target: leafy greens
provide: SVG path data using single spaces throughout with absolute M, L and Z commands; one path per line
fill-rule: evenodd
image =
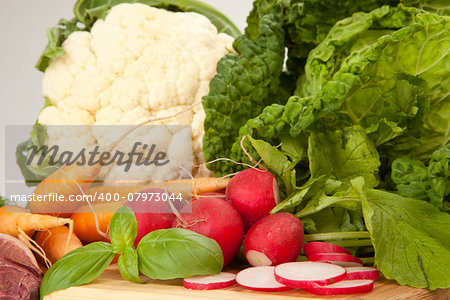
M 218 73 L 210 85 L 210 92 L 204 103 L 206 114 L 204 145 L 205 158 L 209 161 L 223 157 L 242 163 L 252 164 L 260 158 L 263 165 L 277 176 L 284 191 L 284 199 L 272 212 L 286 211 L 296 214 L 303 222 L 306 231 L 314 236 L 331 235 L 339 242 L 347 236 L 345 232 L 368 231 L 375 251 L 375 263 L 386 276 L 406 285 L 433 289 L 450 287 L 448 217 L 450 187 L 449 183 L 450 81 L 450 39 L 448 7 L 438 1 L 404 1 L 399 5 L 396 1 L 343 1 L 337 9 L 333 1 L 283 1 L 283 26 L 285 37 L 277 39 L 288 49 L 288 75 L 291 83 L 296 82 L 292 96 L 285 102 L 267 92 L 256 99 L 239 91 L 260 91 L 261 82 L 246 79 L 253 74 L 265 74 L 265 84 L 282 86 L 284 79 L 280 72 L 271 73 L 251 64 L 245 66 L 245 73 L 234 71 L 233 67 L 250 60 L 239 51 L 224 58 L 218 66 Z M 257 37 L 256 24 L 264 25 L 265 33 L 277 29 L 280 23 L 263 23 L 271 14 L 278 15 L 278 11 L 267 10 L 263 18 L 255 18 L 255 11 L 250 14 L 245 35 L 236 41 Z M 208 165 L 218 176 L 241 170 L 242 165 L 220 161 Z M 254 47 L 253 56 L 272 60 L 273 65 L 280 61 L 278 56 L 270 56 L 272 49 Z M 346 242 L 349 247 L 367 246 L 367 241 L 356 238 Z M 271 2 L 273 6 L 280 1 L 255 1 L 254 8 Z M 207 110 L 214 104 L 221 108 L 215 111 Z M 231 73 L 234 80 L 223 81 Z M 226 114 L 216 114 L 222 108 Z

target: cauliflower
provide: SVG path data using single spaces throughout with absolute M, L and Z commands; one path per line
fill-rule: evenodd
M 192 125 L 193 160 L 197 164 L 203 163 L 202 146 L 204 112 L 200 99 L 209 92 L 209 83 L 216 72 L 216 64 L 232 47 L 233 38 L 223 33 L 218 33 L 216 28 L 205 16 L 195 13 L 173 12 L 136 3 L 115 5 L 104 20 L 97 19 L 90 32 L 80 31 L 72 32 L 62 45 L 67 54 L 51 60 L 43 79 L 43 94 L 51 101 L 51 105 L 43 109 L 38 118 L 38 122 L 44 125 L 134 125 L 154 120 L 148 124 Z M 88 133 L 84 133 L 86 143 L 101 139 L 104 134 L 99 130 L 93 130 L 94 140 Z M 47 144 L 56 144 L 61 137 L 60 133 L 52 135 L 49 131 Z M 110 167 L 109 174 L 119 173 Z M 207 172 L 205 167 L 202 172 Z M 152 175 L 148 174 L 150 180 Z

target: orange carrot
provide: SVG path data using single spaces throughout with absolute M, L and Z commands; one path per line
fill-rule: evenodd
M 0 233 L 4 233 L 17 237 L 23 232 L 30 235 L 36 230 L 44 230 L 72 223 L 72 219 L 61 218 L 50 216 L 30 213 L 25 209 L 21 207 L 15 206 L 4 206 L 0 208 Z
M 88 205 L 80 206 L 71 216 L 74 223 L 74 231 L 78 238 L 85 243 L 88 243 L 96 241 L 108 241 L 106 234 L 107 233 L 110 221 L 115 211 L 123 205 L 123 203 L 111 202 L 107 203 L 92 204 L 92 208 Z M 98 229 L 96 222 L 96 216 L 98 221 Z
M 231 179 L 229 178 L 222 178 L 207 177 L 203 178 L 197 178 L 192 182 L 193 188 L 192 193 L 195 194 L 195 190 L 197 194 L 199 194 L 212 192 L 216 192 L 225 189 Z
M 34 237 L 34 239 L 37 243 L 43 250 L 46 256 L 50 261 L 52 263 L 54 263 L 61 258 L 66 254 L 78 248 L 83 246 L 81 242 L 75 234 L 72 234 L 67 226 L 59 226 L 46 230 L 38 231 Z M 68 240 L 70 242 L 67 244 Z
M 41 196 L 50 195 L 51 192 L 59 195 L 63 195 L 67 200 L 70 195 L 75 195 L 82 194 L 82 191 L 87 190 L 94 180 L 100 171 L 102 166 L 100 164 L 92 165 L 87 165 L 79 166 L 75 164 L 67 166 L 63 166 L 51 174 L 45 179 L 39 183 L 34 192 L 34 195 Z M 67 217 L 80 205 L 80 202 L 74 201 L 48 201 L 39 201 L 38 200 L 30 201 L 29 206 L 31 212 L 36 213 L 42 213 L 60 216 Z
M 192 184 L 192 195 L 219 191 L 225 189 L 231 179 L 227 178 L 223 178 L 205 177 L 201 178 L 182 180 L 178 180 L 158 182 L 152 182 L 148 184 L 115 186 L 95 186 L 86 191 L 86 195 L 97 195 L 97 199 L 93 198 L 93 202 L 100 202 L 98 195 L 103 194 L 104 197 L 108 193 L 110 197 L 114 198 L 114 194 L 118 194 L 120 199 L 126 199 L 122 202 L 125 202 L 129 194 L 133 194 L 149 188 L 159 188 L 163 189 L 165 188 L 169 191 L 176 194 L 183 191 L 185 184 Z

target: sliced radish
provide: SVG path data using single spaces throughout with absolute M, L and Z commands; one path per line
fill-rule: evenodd
M 317 286 L 313 288 L 305 289 L 304 290 L 310 293 L 320 295 L 335 295 L 354 294 L 367 293 L 373 290 L 373 280 L 344 280 L 339 282 L 332 284 L 324 286 Z
M 346 267 L 347 273 L 347 274 L 346 280 L 363 280 L 361 279 L 375 280 L 379 278 L 378 270 L 374 268 L 357 266 L 358 267 Z
M 293 289 L 280 283 L 275 280 L 274 271 L 275 267 L 271 266 L 260 266 L 256 267 L 251 267 L 243 270 L 239 272 L 236 276 L 236 280 L 239 285 L 245 288 L 252 290 L 259 291 L 274 292 L 287 291 Z
M 343 267 L 358 266 L 363 266 L 363 265 L 362 261 L 358 258 L 354 256 L 348 254 L 340 253 L 317 253 L 315 254 L 311 254 L 308 258 L 308 260 L 312 261 L 321 262 L 327 262 L 338 265 Z
M 277 281 L 287 286 L 294 288 L 310 288 L 315 287 L 318 285 L 326 285 L 343 280 L 346 276 L 346 270 L 342 267 L 332 264 L 317 262 L 311 262 L 294 262 L 281 264 L 275 267 L 275 277 Z
M 195 276 L 188 278 L 183 279 L 183 283 L 185 288 L 196 290 L 203 290 L 220 289 L 232 286 L 236 283 L 236 274 L 227 272 L 220 272 L 222 273 L 212 275 L 200 276 Z
M 324 242 L 309 242 L 303 245 L 304 254 L 308 257 L 312 254 L 323 253 L 342 253 L 350 255 L 352 254 L 345 248 L 332 244 Z

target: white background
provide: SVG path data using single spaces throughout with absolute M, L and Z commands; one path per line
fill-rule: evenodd
M 4 165 L 5 160 L 15 160 L 14 156 L 5 158 L 4 153 L 4 125 L 8 124 L 13 125 L 17 124 L 24 125 L 34 123 L 40 110 L 44 103 L 41 90 L 42 73 L 36 70 L 34 66 L 47 43 L 46 29 L 55 26 L 61 18 L 71 19 L 73 17 L 72 8 L 76 0 L 0 0 L 0 97 L 1 101 L 0 110 L 0 139 L 1 143 L 0 152 L 0 196 L 4 191 Z M 246 17 L 251 8 L 252 0 L 203 0 L 219 9 L 226 15 L 243 31 Z M 29 137 L 25 136 L 21 139 L 25 141 Z

